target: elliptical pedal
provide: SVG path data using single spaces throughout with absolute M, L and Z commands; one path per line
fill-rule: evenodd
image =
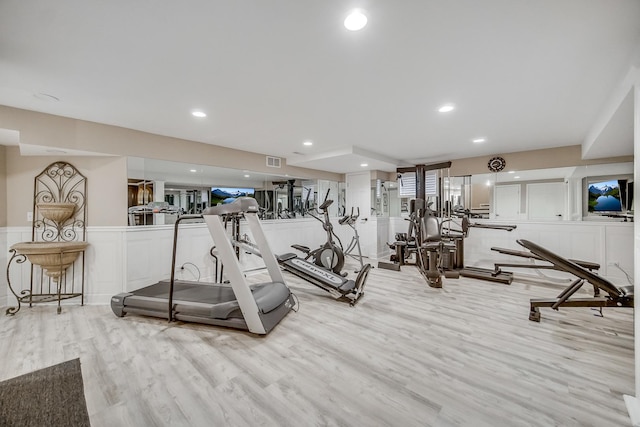
M 372 268 L 371 264 L 367 263 L 360 271 L 358 275 L 355 280 L 355 286 L 353 292 L 353 297 L 350 303 L 350 306 L 354 306 L 364 294 L 364 287 L 366 283 L 367 278 L 371 268 Z

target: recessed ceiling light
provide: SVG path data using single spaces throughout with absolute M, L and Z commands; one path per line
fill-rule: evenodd
M 190 172 L 194 173 L 198 171 L 195 169 L 190 169 Z
M 366 167 L 369 165 L 367 163 L 363 163 L 359 165 L 362 167 Z
M 205 113 L 201 111 L 193 111 L 192 114 L 195 117 L 199 118 L 203 118 L 207 116 L 206 113 Z
M 251 176 L 249 174 L 245 174 L 244 176 L 245 178 L 249 178 Z
M 518 179 L 521 177 L 519 176 L 514 176 L 514 179 Z
M 486 141 L 486 138 L 476 138 L 471 141 L 474 143 L 482 143 Z
M 512 174 L 516 172 L 512 170 L 513 171 L 508 171 L 509 174 Z
M 313 144 L 313 142 L 311 141 L 307 141 L 303 142 L 303 145 L 308 146 L 312 146 Z
M 361 10 L 356 9 L 349 14 L 344 21 L 344 25 L 348 30 L 352 31 L 356 31 L 360 30 L 366 26 L 367 22 L 367 18 Z
M 443 113 L 453 111 L 455 108 L 455 106 L 451 104 L 447 104 L 440 107 L 439 107 L 438 111 Z

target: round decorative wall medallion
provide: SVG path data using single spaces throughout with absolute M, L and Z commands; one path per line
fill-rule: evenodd
M 489 160 L 488 165 L 488 169 L 493 172 L 497 172 L 501 171 L 505 168 L 506 164 L 506 162 L 504 158 L 500 157 L 494 157 Z

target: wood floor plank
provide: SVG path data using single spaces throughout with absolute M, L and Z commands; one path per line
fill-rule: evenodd
M 284 277 L 299 299 L 299 312 L 290 314 L 265 338 L 230 329 L 132 316 L 117 319 L 108 307 L 67 304 L 58 316 L 53 305 L 26 308 L 13 317 L 0 316 L 0 381 L 76 357 L 81 359 L 87 405 L 93 426 L 422 426 L 629 426 L 622 394 L 633 394 L 634 345 L 633 309 L 604 309 L 604 318 L 588 308 L 542 309 L 541 323 L 528 321 L 529 298 L 557 296 L 566 284 L 545 284 L 530 280 L 504 285 L 467 278 L 445 279 L 443 289 L 431 289 L 413 266 L 404 266 L 400 272 L 372 269 L 362 300 L 354 307 L 334 300 L 329 294 L 286 272 Z M 259 282 L 265 278 L 256 273 L 249 280 Z M 580 293 L 589 296 L 588 288 Z

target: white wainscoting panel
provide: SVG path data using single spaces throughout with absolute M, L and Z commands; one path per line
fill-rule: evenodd
M 377 229 L 376 227 L 377 235 L 376 252 L 375 257 L 380 258 L 386 256 L 389 250 L 387 245 L 389 233 L 391 228 L 390 223 L 390 219 L 387 217 L 378 217 L 377 220 Z
M 529 239 L 567 258 L 575 258 L 600 263 L 600 274 L 621 285 L 628 283 L 623 270 L 632 276 L 634 269 L 633 244 L 633 223 L 570 221 L 537 223 L 516 221 L 517 229 L 511 232 L 473 227 L 465 241 L 465 264 L 492 268 L 495 261 L 522 261 L 490 250 L 492 246 L 523 250 L 516 242 L 517 239 Z M 170 277 L 173 235 L 173 225 L 142 227 L 87 227 L 87 238 L 90 245 L 85 254 L 85 304 L 108 304 L 111 296 L 124 291 L 133 290 Z M 205 224 L 185 224 L 180 227 L 176 264 L 176 277 L 189 280 L 213 281 L 215 264 L 209 252 L 213 242 Z M 262 225 L 274 253 L 298 252 L 289 247 L 295 243 L 302 244 L 314 249 L 325 241 L 326 236 L 321 223 L 311 218 L 263 221 Z M 364 256 L 374 259 L 387 259 L 390 254 L 385 243 L 395 241 L 395 233 L 408 231 L 408 222 L 401 218 L 371 218 L 366 221 L 357 221 Z M 14 243 L 31 240 L 31 229 L 27 227 L 8 227 L 0 231 L 0 248 L 4 248 L 0 260 L 7 264 L 9 247 Z M 17 290 L 29 285 L 30 264 L 26 262 L 10 268 L 11 280 Z M 336 218 L 332 218 L 334 229 L 346 246 L 354 233 L 349 227 L 339 225 Z M 242 253 L 241 258 L 243 268 L 248 269 L 263 265 L 258 257 Z M 0 293 L 1 306 L 11 305 L 16 301 L 8 290 L 4 276 L 1 283 L 6 291 Z M 79 304 L 79 299 L 70 299 L 65 304 Z M 241 224 L 241 234 L 249 233 L 248 228 Z
M 85 252 L 86 273 L 85 292 L 85 304 L 102 304 L 108 302 L 111 296 L 124 291 L 125 269 L 126 264 L 125 253 L 125 238 L 126 228 L 122 227 L 87 227 L 87 239 L 89 246 Z M 74 303 L 75 299 L 68 302 Z
M 615 284 L 626 285 L 626 280 L 621 283 L 619 279 L 625 277 L 621 271 L 610 264 L 617 261 L 630 275 L 633 270 L 633 223 L 615 222 L 568 221 L 556 222 L 537 222 L 511 221 L 517 228 L 511 232 L 491 229 L 471 228 L 465 243 L 465 265 L 492 268 L 495 261 L 519 262 L 524 261 L 517 257 L 507 256 L 491 250 L 491 247 L 501 247 L 519 250 L 526 250 L 516 243 L 517 239 L 526 239 L 538 244 L 564 257 L 600 263 L 599 274 L 612 280 Z M 565 277 L 564 274 L 549 271 L 544 273 L 553 276 Z
M 612 279 L 615 283 L 623 285 L 632 284 L 627 281 L 627 273 L 630 277 L 634 277 L 634 234 L 633 223 L 629 223 L 627 227 L 620 227 L 613 224 L 607 224 L 605 227 L 605 253 L 604 257 L 605 261 L 603 265 L 606 266 L 606 276 Z

